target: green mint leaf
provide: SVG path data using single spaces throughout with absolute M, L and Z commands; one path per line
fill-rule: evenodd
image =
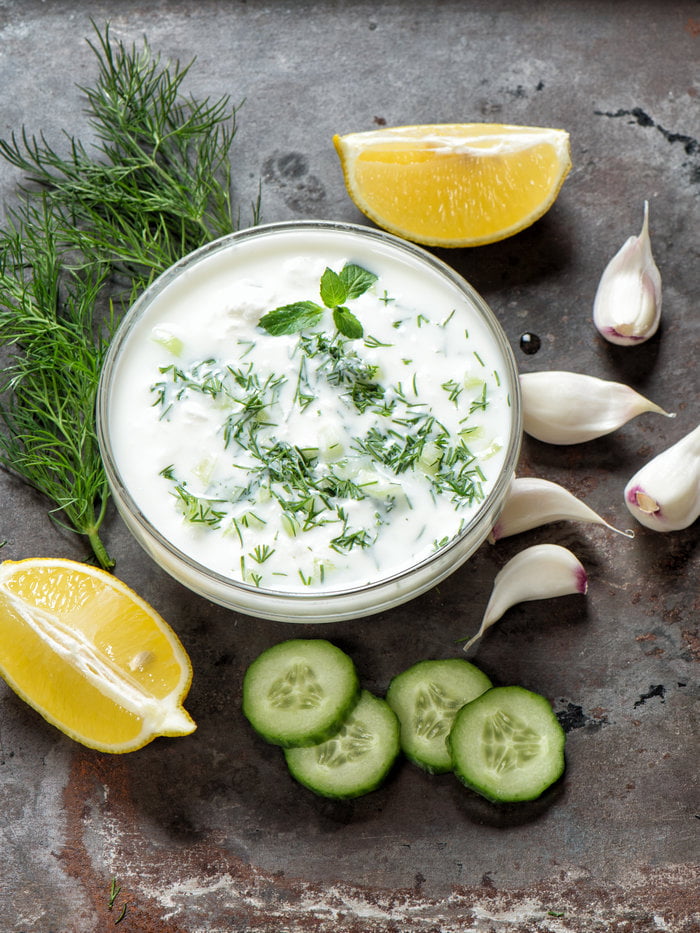
M 355 264 L 349 263 L 342 268 L 339 277 L 345 286 L 347 294 L 347 298 L 352 299 L 357 298 L 369 289 L 377 279 L 378 276 Z
M 340 306 L 333 309 L 333 317 L 336 327 L 341 334 L 350 339 L 354 339 L 361 338 L 364 333 L 363 326 L 357 318 L 347 307 Z
M 265 314 L 259 321 L 259 325 L 272 335 L 277 336 L 295 333 L 318 323 L 324 312 L 323 308 L 311 301 L 301 301 L 279 307 Z
M 344 303 L 348 297 L 348 291 L 347 287 L 339 275 L 329 268 L 326 268 L 320 280 L 320 293 L 323 303 L 329 308 L 334 308 Z

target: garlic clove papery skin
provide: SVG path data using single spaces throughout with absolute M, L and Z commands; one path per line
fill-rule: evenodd
M 646 341 L 656 333 L 661 318 L 662 295 L 661 276 L 652 254 L 649 230 L 649 205 L 645 200 L 643 225 L 639 236 L 631 236 L 610 261 L 602 274 L 594 300 L 593 311 L 593 321 L 599 333 L 611 343 L 624 346 L 632 346 Z
M 490 597 L 479 630 L 463 647 L 466 653 L 483 635 L 488 629 L 504 615 L 507 610 L 518 603 L 586 592 L 588 584 L 586 571 L 576 556 L 568 549 L 556 544 L 542 544 L 532 546 L 516 554 L 496 575 Z
M 633 418 L 645 412 L 653 412 L 669 417 L 676 417 L 626 385 L 580 373 L 552 370 L 521 374 L 519 378 L 521 390 L 524 432 L 539 440 L 554 445 L 566 445 L 586 442 L 613 432 Z
M 667 532 L 685 529 L 694 523 L 700 515 L 700 425 L 645 464 L 628 482 L 624 491 L 624 500 L 630 512 L 642 525 L 659 532 Z
M 520 533 L 547 524 L 560 521 L 574 521 L 598 524 L 627 537 L 634 537 L 634 532 L 629 530 L 623 531 L 614 527 L 583 502 L 562 486 L 546 479 L 535 477 L 517 477 L 512 480 L 501 512 L 490 533 L 489 539 L 492 544 L 502 538 Z

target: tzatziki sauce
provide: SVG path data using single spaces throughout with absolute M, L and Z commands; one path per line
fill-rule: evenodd
M 321 230 L 302 230 L 295 236 L 253 238 L 207 256 L 163 287 L 128 330 L 112 374 L 108 405 L 110 446 L 121 484 L 143 516 L 164 539 L 194 562 L 222 576 L 258 589 L 286 593 L 333 592 L 366 586 L 399 574 L 447 546 L 472 523 L 501 472 L 514 427 L 502 350 L 467 294 L 433 267 L 350 233 L 328 236 Z

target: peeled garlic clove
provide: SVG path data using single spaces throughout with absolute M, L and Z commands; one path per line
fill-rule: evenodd
M 594 300 L 593 313 L 594 324 L 601 335 L 611 343 L 627 346 L 634 345 L 647 340 L 657 331 L 660 319 L 662 299 L 661 277 L 652 255 L 648 221 L 649 209 L 645 200 L 643 225 L 639 236 L 631 236 L 610 261 L 602 274 Z
M 644 465 L 630 480 L 624 490 L 624 498 L 629 511 L 640 523 L 653 530 L 664 532 L 684 529 L 693 524 L 700 515 L 700 425 L 692 431 Z
M 583 594 L 587 593 L 587 574 L 581 563 L 570 550 L 555 544 L 540 544 L 525 549 L 512 558 L 495 577 L 492 592 L 479 631 L 463 645 L 465 652 L 510 608 L 520 602 L 537 600 L 578 593 Z
M 553 522 L 568 520 L 600 524 L 617 533 L 630 537 L 634 536 L 633 531 L 622 531 L 611 525 L 592 509 L 563 487 L 546 479 L 533 477 L 516 477 L 512 481 L 502 510 L 489 536 L 492 543 L 502 538 Z
M 519 375 L 523 408 L 523 428 L 526 433 L 546 443 L 564 445 L 585 442 L 611 433 L 636 416 L 645 412 L 654 412 L 670 417 L 676 416 L 667 412 L 626 385 L 583 374 L 564 371 L 543 371 Z

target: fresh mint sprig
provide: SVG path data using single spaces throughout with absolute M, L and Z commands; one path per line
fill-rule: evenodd
M 266 314 L 260 319 L 259 324 L 269 333 L 274 336 L 278 336 L 295 333 L 314 326 L 319 322 L 325 310 L 313 301 L 301 301 L 279 307 Z
M 260 326 L 273 336 L 288 335 L 316 326 L 321 320 L 327 309 L 331 310 L 335 326 L 338 332 L 349 339 L 358 339 L 364 335 L 364 329 L 358 318 L 346 305 L 347 301 L 358 298 L 368 290 L 377 279 L 376 275 L 354 263 L 346 263 L 338 274 L 327 266 L 320 280 L 320 296 L 322 305 L 310 300 L 299 301 L 279 307 L 265 314 L 259 321 Z

